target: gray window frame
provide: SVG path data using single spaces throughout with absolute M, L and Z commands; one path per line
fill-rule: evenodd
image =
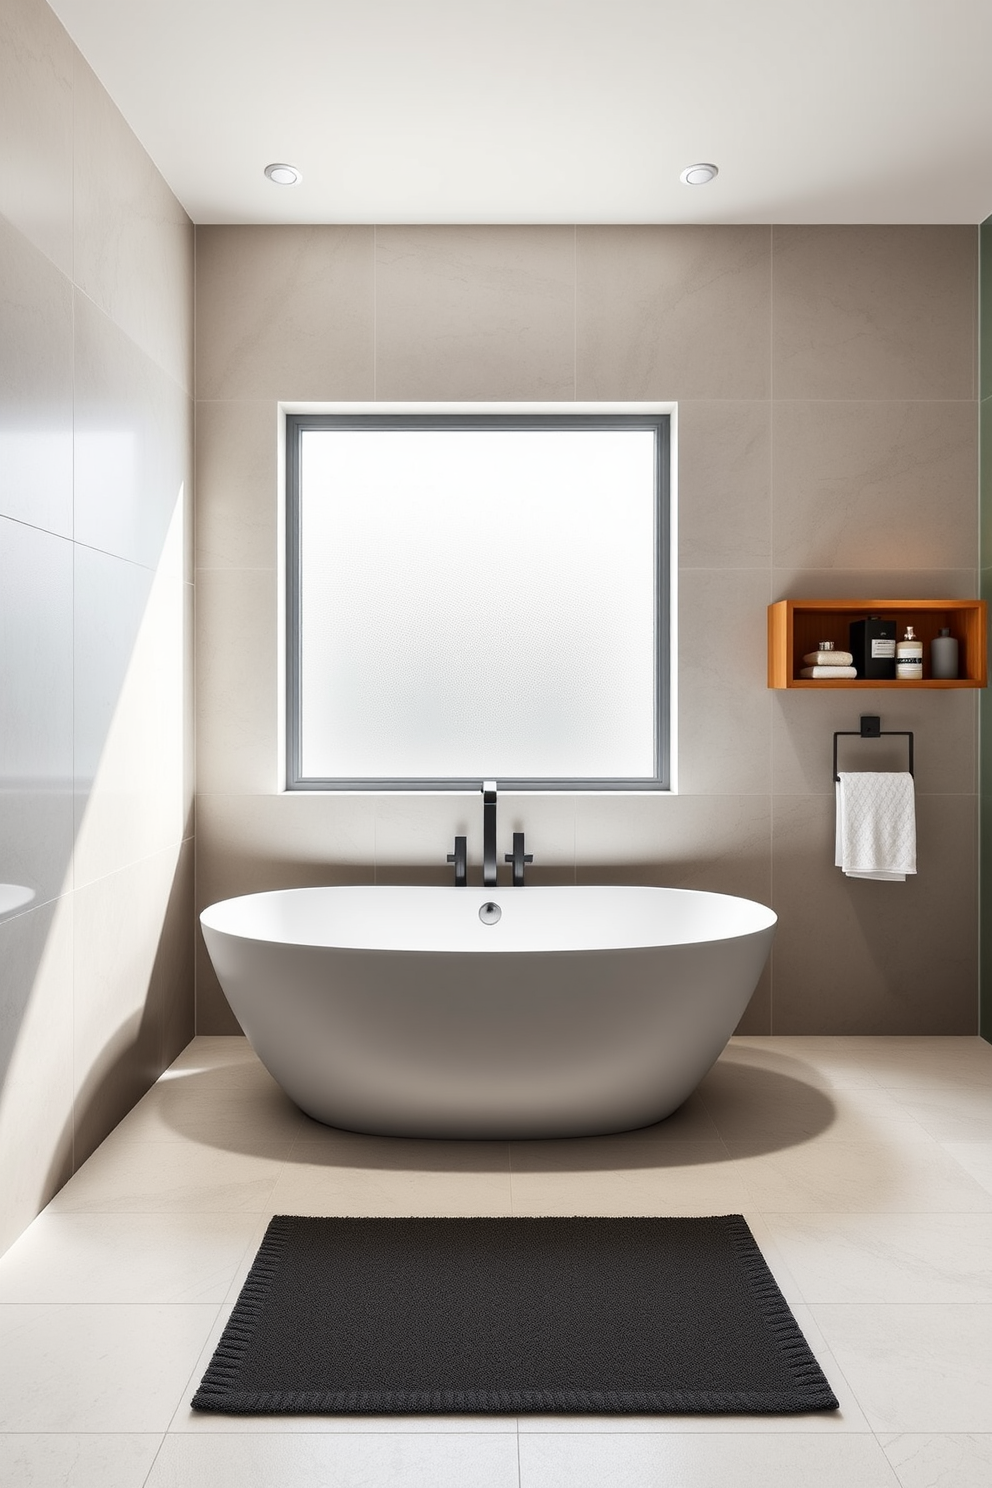
M 654 774 L 646 777 L 614 778 L 499 778 L 500 790 L 536 792 L 666 792 L 671 790 L 671 497 L 671 414 L 666 412 L 622 413 L 474 413 L 469 408 L 463 413 L 286 413 L 286 791 L 414 792 L 468 791 L 481 789 L 482 777 L 463 778 L 307 777 L 301 774 L 302 736 L 301 651 L 300 453 L 303 432 L 324 429 L 572 429 L 648 429 L 655 435 L 654 548 Z

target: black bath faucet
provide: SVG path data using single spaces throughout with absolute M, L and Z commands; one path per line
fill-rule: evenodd
M 483 882 L 484 886 L 497 886 L 497 849 L 496 845 L 497 827 L 496 820 L 497 798 L 497 784 L 495 780 L 488 780 L 483 783 L 484 817 L 484 843 Z
M 533 862 L 533 855 L 525 853 L 525 834 L 521 832 L 513 832 L 513 853 L 505 855 L 505 862 L 513 864 L 512 875 L 513 886 L 524 886 L 524 865 Z
M 466 836 L 456 835 L 454 852 L 447 855 L 446 861 L 455 865 L 455 886 L 467 886 L 467 853 L 466 846 L 467 840 Z

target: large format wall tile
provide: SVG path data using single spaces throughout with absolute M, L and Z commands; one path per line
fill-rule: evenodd
M 770 229 L 763 227 L 634 226 L 628 227 L 588 226 L 577 229 L 576 348 L 576 397 L 606 399 L 763 399 L 769 395 L 769 359 Z
M 786 691 L 773 694 L 772 725 L 772 760 L 773 790 L 776 795 L 816 793 L 833 796 L 832 753 L 834 731 L 858 731 L 861 714 L 879 714 L 884 730 L 908 730 L 914 733 L 916 790 L 922 793 L 947 793 L 973 796 L 976 789 L 977 697 L 973 690 L 950 690 L 936 694 L 916 690 L 898 691 L 893 689 L 857 691 L 824 689 L 819 691 Z M 907 741 L 900 737 L 865 740 L 855 737 L 838 740 L 838 769 L 904 771 L 907 767 Z
M 192 477 L 188 454 L 191 445 L 192 405 L 184 391 L 84 296 L 77 292 L 75 299 L 75 375 L 74 504 L 76 541 L 154 569 L 164 564 L 180 575 L 184 572 L 184 546 L 181 533 Z M 177 551 L 166 548 L 171 535 Z
M 678 696 L 678 789 L 691 794 L 763 792 L 769 790 L 770 696 L 765 687 L 766 667 L 765 649 L 766 611 L 770 599 L 767 571 L 746 569 L 728 570 L 685 569 L 679 575 Z
M 76 885 L 91 881 L 179 842 L 185 834 L 187 812 L 184 796 L 184 605 L 187 590 L 182 579 L 148 570 L 77 545 L 75 559 L 75 671 L 77 703 L 75 717 Z
M 185 213 L 85 61 L 76 52 L 73 76 L 74 126 L 74 278 L 78 286 L 188 392 L 192 392 L 192 337 L 189 317 L 175 310 L 190 303 L 193 292 L 193 229 Z
M 976 829 L 974 796 L 934 795 L 917 797 L 918 873 L 899 883 L 847 879 L 834 864 L 835 808 L 831 795 L 775 797 L 773 823 L 774 874 L 772 906 L 780 916 L 773 956 L 773 1033 L 960 1034 L 974 1033 L 976 989 Z
M 4 1095 L 0 1107 L 0 1171 L 3 1177 L 3 1202 L 0 1206 L 0 1252 L 4 1251 L 64 1183 L 72 1170 L 72 946 L 72 895 L 66 895 L 0 924 L 0 967 L 3 973 L 3 999 L 0 1005 L 0 1081 Z
M 279 546 L 277 526 L 280 505 L 278 458 L 279 418 L 272 401 L 199 401 L 196 416 L 196 562 L 198 568 L 275 568 Z
M 190 975 L 189 951 L 175 945 L 176 911 L 185 919 L 192 909 L 188 868 L 184 889 L 180 873 L 181 852 L 178 845 L 76 890 L 74 897 L 74 996 L 73 1045 L 75 1115 L 75 1164 L 77 1168 L 155 1080 L 163 1067 L 164 1026 L 168 1017 L 173 1042 L 175 1034 L 169 1003 L 172 997 L 189 997 L 179 980 Z
M 970 399 L 975 397 L 975 339 L 978 242 L 975 228 L 948 226 L 783 226 L 772 229 L 773 277 L 773 394 L 775 398 Z
M 48 5 L 34 0 L 5 0 L 0 10 L 0 137 L 5 142 L 0 157 L 0 212 L 65 273 L 71 273 L 73 192 L 72 79 L 74 49 L 65 30 Z
M 17 1235 L 185 1042 L 193 1032 L 193 926 L 192 773 L 192 228 L 184 213 L 43 0 L 8 0 L 0 9 L 0 279 L 0 883 L 0 1252 Z M 174 873 L 158 895 L 138 892 L 152 864 L 171 851 Z M 83 1065 L 95 1047 L 96 1084 L 73 1066 L 73 1030 Z M 95 932 L 91 904 L 103 894 L 112 900 Z M 114 925 L 131 950 L 115 963 Z M 120 1032 L 133 1013 L 148 1036 Z M 144 986 L 130 974 L 139 962 L 151 967 Z
M 681 568 L 767 568 L 771 549 L 771 442 L 772 406 L 770 402 L 712 400 L 679 402 L 678 410 L 678 555 Z
M 72 535 L 73 325 L 71 287 L 68 280 L 19 232 L 0 216 L 0 282 L 5 286 L 0 301 L 0 513 L 65 536 Z
M 72 777 L 73 685 L 72 545 L 67 540 L 0 517 L 0 817 L 0 882 L 22 887 L 36 904 L 58 896 L 66 886 L 73 843 Z
M 886 569 L 872 565 L 859 570 L 808 568 L 773 568 L 771 577 L 772 599 L 815 597 L 829 599 L 921 599 L 974 598 L 976 594 L 977 576 L 975 567 L 961 568 Z M 839 633 L 834 637 L 839 646 L 842 639 Z
M 773 561 L 778 567 L 926 569 L 967 566 L 975 560 L 976 528 L 977 432 L 974 402 L 796 401 L 776 404 L 774 431 Z
M 201 399 L 363 400 L 373 398 L 373 229 L 364 227 L 304 226 L 201 227 L 196 235 L 197 397 Z
M 197 587 L 197 778 L 199 792 L 267 794 L 284 788 L 279 775 L 279 731 L 284 727 L 278 685 L 276 574 L 270 570 L 200 570 Z
M 379 227 L 376 234 L 376 397 L 380 399 L 565 399 L 574 397 L 574 236 L 571 228 L 548 226 Z

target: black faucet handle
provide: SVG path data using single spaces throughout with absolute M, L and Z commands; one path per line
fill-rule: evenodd
M 513 865 L 513 884 L 521 887 L 524 883 L 524 865 L 533 862 L 533 854 L 527 854 L 524 849 L 525 843 L 525 833 L 516 831 L 513 835 L 513 852 L 505 855 L 505 862 Z
M 455 886 L 467 886 L 467 836 L 455 835 L 455 852 L 447 854 L 446 861 L 455 865 Z

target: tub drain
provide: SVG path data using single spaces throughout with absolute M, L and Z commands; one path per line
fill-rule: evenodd
M 491 925 L 497 923 L 501 917 L 501 909 L 499 905 L 492 901 L 488 901 L 480 907 L 479 914 L 479 918 L 484 924 Z

